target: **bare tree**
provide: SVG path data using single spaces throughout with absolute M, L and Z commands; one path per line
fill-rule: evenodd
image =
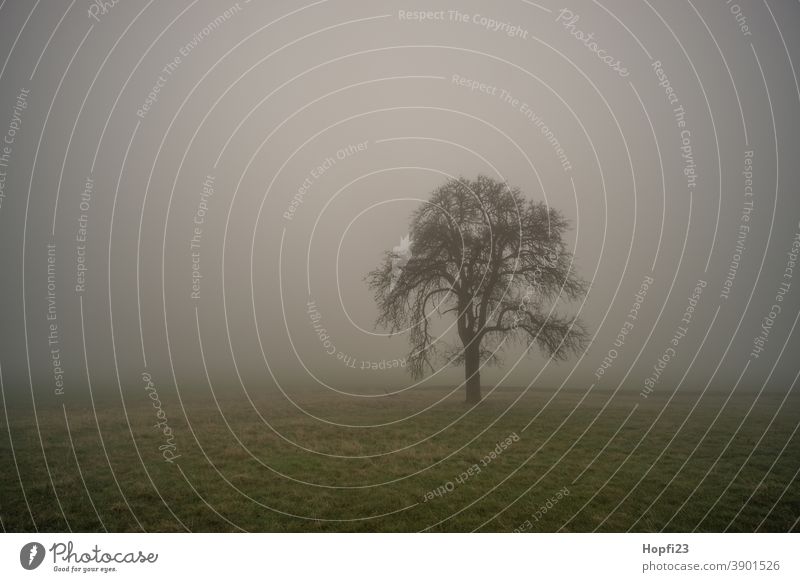
M 562 237 L 570 225 L 562 214 L 542 203 L 526 200 L 519 190 L 485 176 L 479 176 L 473 181 L 462 178 L 448 181 L 433 192 L 431 198 L 414 212 L 410 228 L 410 256 L 401 256 L 395 251 L 387 252 L 381 265 L 366 277 L 379 308 L 377 324 L 393 333 L 409 330 L 411 349 L 408 359 L 411 375 L 419 380 L 436 355 L 444 355 L 454 363 L 465 367 L 466 402 L 475 403 L 481 400 L 480 370 L 482 363 L 497 363 L 496 352 L 508 341 L 521 341 L 527 348 L 536 345 L 547 355 L 556 359 L 564 359 L 585 349 L 588 333 L 577 318 L 557 314 L 553 308 L 557 300 L 575 300 L 585 295 L 588 285 L 571 270 L 571 255 Z M 434 314 L 454 314 L 460 346 L 454 349 L 433 334 L 429 319 Z

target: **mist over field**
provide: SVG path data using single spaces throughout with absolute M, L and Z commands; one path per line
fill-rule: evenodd
M 796 531 L 799 508 L 800 7 L 786 2 L 0 2 L 0 515 L 4 530 Z M 495 334 L 476 347 L 482 399 L 463 402 L 470 373 L 467 337 L 480 336 L 480 302 L 502 244 L 532 270 L 487 293 Z M 401 320 L 412 291 L 446 289 L 423 317 Z M 415 376 L 414 327 L 424 324 L 437 350 Z M 565 218 L 562 248 L 535 228 L 550 215 Z M 423 244 L 452 227 L 449 263 Z M 409 278 L 416 260 L 438 277 L 429 289 Z M 470 185 L 446 208 L 433 194 L 451 184 Z M 413 219 L 434 200 L 443 214 L 420 226 Z M 579 321 L 585 339 L 561 355 Z M 491 205 L 518 191 L 513 212 Z M 408 285 L 408 301 L 380 301 Z M 476 310 L 473 328 L 458 320 L 465 309 Z M 560 492 L 554 511 L 530 518 Z M 370 274 L 387 265 L 382 288 Z

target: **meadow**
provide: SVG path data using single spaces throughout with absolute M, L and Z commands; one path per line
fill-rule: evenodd
M 249 395 L 231 390 L 223 396 L 199 391 L 160 396 L 161 414 L 138 386 L 123 391 L 75 397 L 45 404 L 40 396 L 34 415 L 30 397 L 7 398 L 0 420 L 0 515 L 3 531 L 266 531 L 270 532 L 551 531 L 797 531 L 800 512 L 800 443 L 796 438 L 798 399 L 777 394 L 711 389 L 700 399 L 700 391 L 662 391 L 645 400 L 634 392 L 497 388 L 473 409 L 463 403 L 463 392 L 435 386 L 380 398 L 354 398 L 303 390 L 291 394 L 294 403 L 275 390 Z

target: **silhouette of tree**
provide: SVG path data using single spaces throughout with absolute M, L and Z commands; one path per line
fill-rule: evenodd
M 585 350 L 588 334 L 579 318 L 557 314 L 553 308 L 557 300 L 574 301 L 585 295 L 588 285 L 571 270 L 572 256 L 562 238 L 570 225 L 562 214 L 542 203 L 526 200 L 519 190 L 485 176 L 478 176 L 473 182 L 464 178 L 448 181 L 433 192 L 430 199 L 413 213 L 410 228 L 410 242 L 387 253 L 381 265 L 366 277 L 379 309 L 377 324 L 393 333 L 409 330 L 411 351 L 407 359 L 413 378 L 422 378 L 426 364 L 432 370 L 434 357 L 444 355 L 457 365 L 465 365 L 466 402 L 475 404 L 481 400 L 480 367 L 486 363 L 497 363 L 496 352 L 508 341 L 522 341 L 526 347 L 537 346 L 548 356 L 560 360 Z M 442 316 L 453 312 L 461 345 L 454 349 L 431 332 L 430 320 L 434 312 Z

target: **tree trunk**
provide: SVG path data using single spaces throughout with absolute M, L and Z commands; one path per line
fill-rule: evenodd
M 481 401 L 480 364 L 480 351 L 478 342 L 473 341 L 465 344 L 465 368 L 466 390 L 466 404 L 475 404 Z

